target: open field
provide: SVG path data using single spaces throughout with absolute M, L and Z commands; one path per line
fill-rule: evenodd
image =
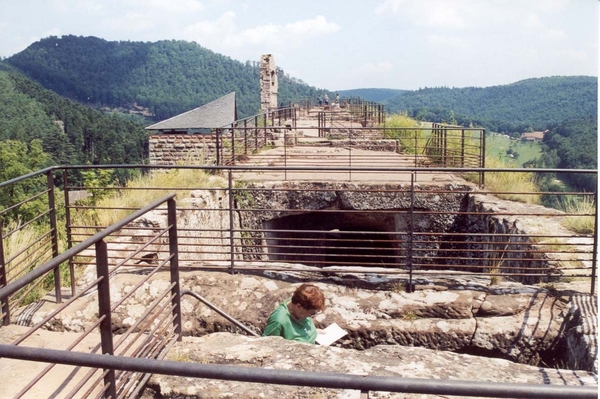
M 514 163 L 514 167 L 522 167 L 524 163 L 534 159 L 540 157 L 542 152 L 540 143 L 534 142 L 523 142 L 520 140 L 513 140 L 503 135 L 496 133 L 492 133 L 486 136 L 486 155 L 499 158 L 507 163 Z M 513 153 L 517 153 L 519 157 L 512 157 L 507 154 L 507 150 L 512 149 Z

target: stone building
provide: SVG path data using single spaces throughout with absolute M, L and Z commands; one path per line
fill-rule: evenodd
M 235 92 L 231 92 L 217 100 L 144 128 L 152 133 L 149 138 L 149 164 L 154 165 L 172 165 L 183 162 L 207 164 L 214 157 L 216 149 L 216 130 L 231 125 L 238 119 Z
M 144 128 L 152 133 L 149 138 L 149 164 L 154 165 L 172 165 L 180 163 L 210 164 L 214 162 L 217 145 L 217 130 L 229 127 L 238 120 L 236 99 L 235 92 L 231 92 L 223 97 L 194 109 L 149 126 Z M 278 87 L 277 70 L 275 65 L 274 58 L 271 54 L 266 54 L 261 57 L 260 68 L 260 90 L 261 112 L 265 114 L 278 107 Z

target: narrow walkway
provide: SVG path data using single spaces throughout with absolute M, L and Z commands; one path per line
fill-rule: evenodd
M 328 121 L 326 130 L 330 133 L 327 137 L 318 137 L 318 124 L 317 115 L 320 109 L 315 107 L 309 112 L 300 110 L 295 129 L 275 132 L 271 142 L 272 147 L 250 156 L 238 165 L 243 166 L 286 168 L 374 168 L 380 170 L 364 171 L 324 171 L 273 170 L 237 173 L 235 178 L 243 180 L 346 181 L 388 183 L 410 183 L 412 178 L 418 184 L 446 184 L 458 181 L 467 184 L 465 180 L 452 173 L 430 172 L 425 167 L 416 172 L 382 172 L 381 168 L 413 168 L 417 165 L 423 167 L 423 156 L 418 157 L 413 154 L 404 154 L 395 140 L 386 140 L 383 136 L 382 130 L 363 128 L 361 124 L 352 120 L 349 113 L 341 109 L 334 122 Z

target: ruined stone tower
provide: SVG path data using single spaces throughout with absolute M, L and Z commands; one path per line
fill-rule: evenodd
M 260 89 L 261 111 L 267 111 L 270 109 L 277 108 L 278 80 L 276 66 L 274 61 L 274 57 L 270 54 L 265 54 L 261 56 L 260 69 Z

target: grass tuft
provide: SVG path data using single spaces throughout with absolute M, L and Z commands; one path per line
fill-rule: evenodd
M 494 191 L 497 196 L 504 199 L 533 204 L 539 204 L 541 199 L 535 177 L 535 173 L 513 172 L 485 172 L 485 185 L 488 190 Z M 511 168 L 515 165 L 511 165 L 497 158 L 486 158 L 486 168 Z
M 595 222 L 594 215 L 596 210 L 596 206 L 592 196 L 569 196 L 560 198 L 560 208 L 568 214 L 569 214 L 562 223 L 563 226 L 568 229 L 581 234 L 594 234 Z
M 193 188 L 227 187 L 227 183 L 224 178 L 206 173 L 202 170 L 194 169 L 175 169 L 167 171 L 156 171 L 147 175 L 141 175 L 129 181 L 126 188 L 117 191 L 111 195 L 104 196 L 97 201 L 95 205 L 98 209 L 82 214 L 77 214 L 76 224 L 84 226 L 108 226 L 120 220 L 132 212 L 132 210 L 118 208 L 141 208 L 175 190 L 180 197 L 186 197 Z

